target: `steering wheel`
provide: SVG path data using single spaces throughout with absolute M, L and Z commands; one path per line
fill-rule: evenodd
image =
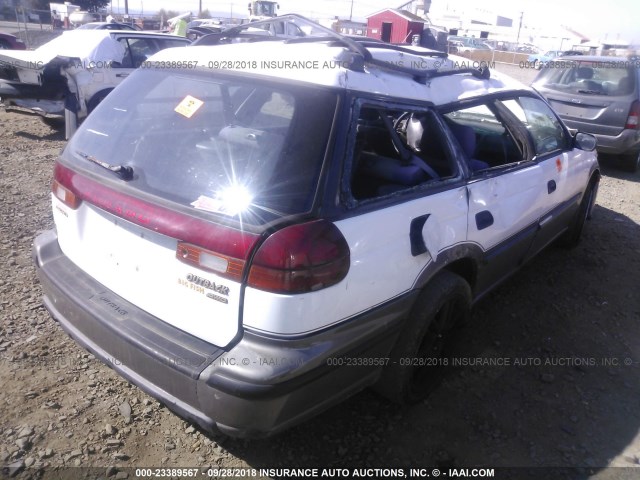
M 394 130 L 399 133 L 404 133 L 399 129 L 403 121 L 408 118 L 411 114 L 411 112 L 404 112 L 394 121 L 393 126 Z

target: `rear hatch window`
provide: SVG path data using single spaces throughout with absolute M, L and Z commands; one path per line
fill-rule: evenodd
M 560 60 L 552 62 L 542 70 L 532 86 L 546 97 L 552 107 L 567 123 L 569 127 L 585 132 L 610 136 L 617 136 L 625 127 L 632 103 L 637 98 L 636 71 L 631 62 L 616 60 L 609 61 L 589 60 Z
M 133 177 L 126 187 L 192 208 L 216 214 L 251 225 L 259 226 L 283 216 L 306 212 L 311 208 L 335 110 L 336 95 L 330 91 L 281 85 L 234 77 L 214 76 L 210 73 L 160 70 L 139 70 L 119 89 L 105 100 L 70 141 L 65 157 L 84 169 L 93 168 L 84 160 L 88 155 L 110 164 L 125 165 L 132 168 Z
M 243 274 L 262 232 L 285 217 L 305 213 L 312 209 L 337 103 L 337 93 L 326 90 L 184 71 L 139 70 L 101 103 L 71 139 L 56 168 L 53 195 L 53 212 L 61 249 L 70 260 L 107 289 L 155 317 L 222 348 L 238 337 Z M 120 303 L 105 291 L 97 292 L 94 300 L 98 307 Z
M 541 71 L 534 84 L 546 88 L 560 92 L 575 94 L 618 96 L 630 95 L 635 89 L 635 73 L 633 68 L 626 62 L 585 61 L 560 60 L 551 63 Z

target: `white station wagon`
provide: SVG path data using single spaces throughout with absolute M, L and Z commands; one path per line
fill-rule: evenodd
M 163 50 L 149 60 L 152 68 L 138 69 L 96 108 L 71 139 L 55 165 L 52 200 L 56 228 L 35 238 L 34 255 L 49 311 L 69 335 L 112 368 L 181 415 L 209 430 L 251 438 L 277 433 L 370 386 L 399 402 L 418 402 L 434 388 L 450 353 L 450 333 L 468 317 L 473 304 L 551 242 L 576 245 L 595 200 L 599 176 L 594 137 L 579 132 L 572 136 L 546 102 L 533 90 L 490 71 L 457 64 L 465 60 L 429 50 L 356 40 L 325 30 L 323 35 L 296 39 L 246 42 L 221 33 L 215 45 Z M 302 25 L 301 16 L 281 17 Z

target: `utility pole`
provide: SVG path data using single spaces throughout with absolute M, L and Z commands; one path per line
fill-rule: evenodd
M 200 0 L 199 3 L 199 13 L 198 17 L 200 18 L 202 15 L 202 0 Z
M 519 40 L 522 26 L 524 12 L 521 12 L 519 24 L 517 37 L 516 44 L 517 45 L 519 44 Z
M 125 15 L 128 15 L 129 11 L 128 10 L 128 0 L 124 0 Z
M 349 17 L 349 21 L 351 22 L 352 20 L 353 8 L 354 0 L 351 0 L 350 19 Z

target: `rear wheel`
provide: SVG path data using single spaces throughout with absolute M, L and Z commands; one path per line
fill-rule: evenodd
M 626 155 L 622 157 L 622 167 L 627 171 L 634 173 L 640 170 L 640 152 L 630 155 Z
M 471 290 L 468 283 L 462 277 L 444 270 L 436 276 L 424 289 L 413 308 L 404 329 L 390 355 L 390 361 L 374 388 L 379 393 L 393 401 L 406 404 L 415 403 L 427 397 L 441 382 L 447 372 L 451 370 L 452 360 L 451 356 L 456 333 L 469 317 L 471 308 Z
M 596 198 L 598 186 L 598 181 L 597 177 L 593 177 L 590 182 L 579 206 L 577 214 L 568 230 L 559 238 L 558 243 L 561 247 L 570 248 L 576 247 L 579 244 L 586 220 L 591 218 L 591 214 Z
M 10 49 L 11 47 L 9 43 L 4 40 L 0 39 L 0 50 L 3 49 Z
M 88 114 L 89 113 L 91 113 L 106 97 L 112 90 L 113 89 L 107 89 L 109 90 L 104 90 L 97 93 L 91 98 L 87 105 Z

